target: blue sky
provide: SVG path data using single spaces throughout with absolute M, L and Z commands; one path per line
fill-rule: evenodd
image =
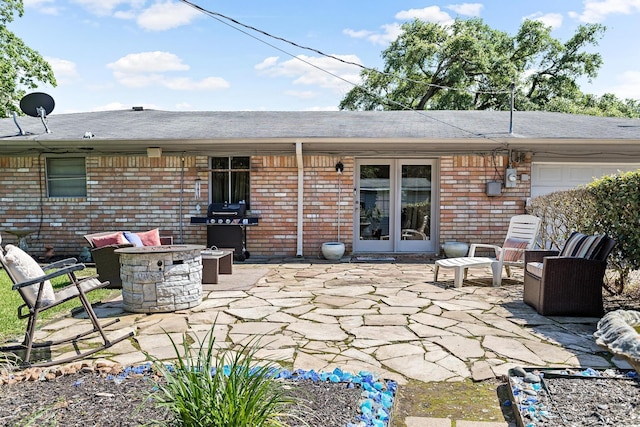
M 47 59 L 54 69 L 58 87 L 41 86 L 38 90 L 51 94 L 57 103 L 53 114 L 130 108 L 134 106 L 173 111 L 212 110 L 334 110 L 346 92 L 359 81 L 359 68 L 287 44 L 246 29 L 223 19 L 214 19 L 179 1 L 167 0 L 25 0 L 25 15 L 10 24 L 10 29 Z M 236 0 L 232 1 L 192 0 L 197 5 L 298 44 L 369 67 L 382 68 L 380 54 L 397 35 L 401 24 L 416 18 L 432 22 L 446 23 L 457 17 L 481 17 L 488 25 L 514 35 L 524 18 L 539 19 L 554 28 L 553 36 L 565 42 L 581 23 L 594 22 L 606 24 L 607 30 L 597 49 L 603 56 L 604 64 L 593 83 L 581 82 L 583 91 L 600 95 L 609 91 L 621 98 L 640 99 L 640 50 L 636 45 L 640 37 L 640 0 L 489 0 L 478 2 L 392 0 Z

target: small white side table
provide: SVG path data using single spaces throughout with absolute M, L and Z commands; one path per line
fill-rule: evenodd
M 501 279 L 502 267 L 500 262 L 494 258 L 482 257 L 460 257 L 456 258 L 450 258 L 438 260 L 435 261 L 434 274 L 434 282 L 436 282 L 438 276 L 439 268 L 454 268 L 454 286 L 457 288 L 462 287 L 463 278 L 466 278 L 466 270 L 471 267 L 491 267 L 493 278 L 493 286 L 501 286 Z

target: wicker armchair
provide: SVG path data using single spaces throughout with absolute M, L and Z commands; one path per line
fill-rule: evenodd
M 602 293 L 603 279 L 607 265 L 606 259 L 616 244 L 615 240 L 605 236 L 599 244 L 588 257 L 582 256 L 559 256 L 565 251 L 525 251 L 524 294 L 523 298 L 525 303 L 535 308 L 539 314 L 547 316 L 603 316 L 603 306 Z
M 119 255 L 114 251 L 117 249 L 135 246 L 131 243 L 113 244 L 100 247 L 95 247 L 93 238 L 112 234 L 115 232 L 111 231 L 85 235 L 84 237 L 90 245 L 92 258 L 95 263 L 97 273 L 101 280 L 111 282 L 107 287 L 111 289 L 122 289 L 122 281 L 120 275 L 120 270 Z M 160 236 L 160 244 L 167 245 L 173 244 L 173 238 L 170 236 Z

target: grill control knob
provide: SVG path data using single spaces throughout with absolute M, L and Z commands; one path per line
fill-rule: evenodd
M 231 223 L 231 220 L 230 219 L 226 219 L 226 223 L 229 224 Z

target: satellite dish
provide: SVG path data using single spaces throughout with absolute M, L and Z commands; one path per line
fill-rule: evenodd
M 46 120 L 46 116 L 52 112 L 55 106 L 55 102 L 51 96 L 45 93 L 39 92 L 35 92 L 24 96 L 20 102 L 20 109 L 26 114 L 33 117 L 40 117 L 47 133 L 52 133 L 47 126 Z
M 55 103 L 52 97 L 46 93 L 38 92 L 34 92 L 23 97 L 20 102 L 20 109 L 26 114 L 33 117 L 43 117 L 51 113 L 55 107 Z

